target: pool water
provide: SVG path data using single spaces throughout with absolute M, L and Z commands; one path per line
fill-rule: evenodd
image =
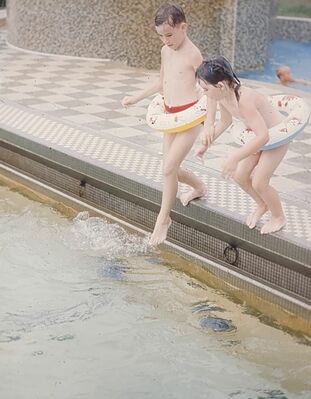
M 263 323 L 248 312 L 246 306 L 233 303 L 222 293 L 198 282 L 172 267 L 165 252 L 148 252 L 145 238 L 124 230 L 121 226 L 98 217 L 90 217 L 87 212 L 80 213 L 73 221 L 48 206 L 32 201 L 5 187 L 0 187 L 0 259 L 1 269 L 0 292 L 0 397 L 5 399 L 86 398 L 160 398 L 263 399 L 310 398 L 311 344 Z
M 272 43 L 269 51 L 268 60 L 263 70 L 255 71 L 245 71 L 238 73 L 239 77 L 244 78 L 258 80 L 271 83 L 276 83 L 277 79 L 275 72 L 276 68 L 281 65 L 287 65 L 291 68 L 293 77 L 295 78 L 299 78 L 311 81 L 311 43 L 304 43 L 287 40 L 277 40 Z M 306 91 L 311 92 L 311 85 L 295 84 L 290 85 L 289 87 L 295 88 Z

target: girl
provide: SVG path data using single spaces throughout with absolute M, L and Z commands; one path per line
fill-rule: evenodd
M 261 233 L 266 234 L 276 232 L 285 226 L 286 220 L 278 194 L 274 188 L 270 186 L 270 180 L 273 173 L 287 152 L 288 144 L 282 145 L 271 150 L 261 151 L 261 147 L 267 143 L 269 139 L 268 129 L 282 122 L 282 116 L 269 102 L 265 96 L 248 87 L 242 87 L 230 64 L 225 58 L 221 56 L 202 62 L 195 74 L 207 96 L 219 102 L 221 117 L 213 129 L 209 131 L 204 139 L 202 147 L 197 150 L 196 155 L 200 160 L 210 144 L 232 124 L 232 117 L 240 119 L 255 133 L 255 137 L 242 147 L 233 151 L 223 165 L 222 174 L 225 178 L 233 177 L 238 184 L 255 200 L 257 207 L 255 211 L 247 217 L 246 223 L 250 229 L 255 227 L 259 219 L 269 210 L 272 218 L 262 226 Z

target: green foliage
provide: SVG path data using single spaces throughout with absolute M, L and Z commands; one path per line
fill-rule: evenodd
M 307 18 L 311 18 L 311 4 L 310 0 L 277 0 L 277 15 L 281 16 L 302 17 Z

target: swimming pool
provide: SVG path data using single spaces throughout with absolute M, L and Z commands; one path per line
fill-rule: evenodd
M 0 396 L 7 399 L 48 398 L 148 398 L 210 398 L 265 399 L 308 398 L 310 390 L 311 344 L 261 322 L 265 319 L 264 315 L 254 316 L 246 306 L 233 303 L 222 293 L 198 282 L 175 269 L 182 260 L 160 251 L 148 253 L 145 238 L 126 231 L 119 225 L 98 217 L 90 217 L 87 212 L 81 212 L 73 221 L 48 206 L 32 201 L 5 187 L 0 187 L 0 257 L 1 261 L 0 320 L 0 371 L 1 375 Z
M 293 76 L 311 81 L 311 43 L 302 43 L 289 40 L 276 40 L 271 45 L 269 53 L 268 61 L 266 64 L 264 69 L 259 71 L 245 71 L 238 73 L 239 77 L 244 78 L 258 80 L 271 83 L 276 83 L 277 79 L 275 73 L 276 68 L 281 65 L 287 65 L 291 67 Z M 289 87 L 291 87 L 311 92 L 311 85 L 308 86 L 300 84 L 294 84 Z

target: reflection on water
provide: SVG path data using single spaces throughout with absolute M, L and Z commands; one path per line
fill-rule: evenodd
M 284 399 L 309 397 L 311 347 L 297 343 L 290 335 L 261 323 L 258 318 L 245 312 L 245 307 L 234 303 L 220 293 L 175 270 L 165 259 L 165 252 L 148 253 L 145 238 L 128 232 L 118 225 L 81 213 L 72 222 L 48 207 L 29 200 L 0 186 L 0 255 L 1 265 L 0 300 L 0 397 L 5 399 L 34 398 L 188 398 Z

